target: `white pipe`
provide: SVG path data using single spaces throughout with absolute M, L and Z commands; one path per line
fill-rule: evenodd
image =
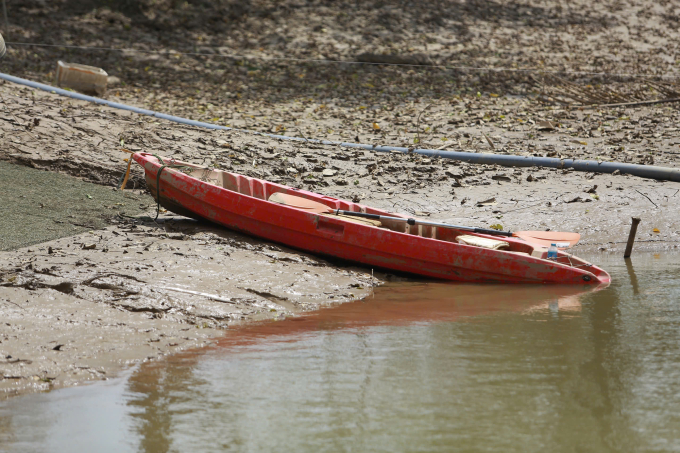
M 76 99 L 95 103 L 175 122 L 193 126 L 219 130 L 233 130 L 278 139 L 329 145 L 338 145 L 351 148 L 357 148 L 371 151 L 386 152 L 396 151 L 404 153 L 412 152 L 417 154 L 454 160 L 477 164 L 498 165 L 512 167 L 545 167 L 566 169 L 571 168 L 577 171 L 600 173 L 613 173 L 618 170 L 623 174 L 628 174 L 645 178 L 680 182 L 680 169 L 664 167 L 632 164 L 617 162 L 601 162 L 589 160 L 582 160 L 521 156 L 445 151 L 430 149 L 416 149 L 412 150 L 402 147 L 379 146 L 364 144 L 339 142 L 324 140 L 300 138 L 238 129 L 192 120 L 110 101 L 54 87 L 44 84 L 0 73 L 0 79 Z

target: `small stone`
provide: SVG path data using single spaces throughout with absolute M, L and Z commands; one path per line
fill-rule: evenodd
M 322 173 L 323 176 L 326 177 L 331 177 L 335 176 L 337 172 L 335 170 L 329 169 L 324 169 Z
M 298 170 L 294 168 L 290 167 L 286 169 L 286 172 L 289 174 L 297 174 L 298 172 Z
M 83 250 L 92 250 L 96 249 L 96 244 L 94 243 L 90 244 L 83 244 L 82 247 Z

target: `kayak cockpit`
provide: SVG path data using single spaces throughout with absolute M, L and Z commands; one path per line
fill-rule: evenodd
M 214 170 L 187 164 L 179 170 L 201 181 L 244 195 L 281 204 L 326 216 L 333 216 L 351 223 L 357 223 L 382 228 L 401 233 L 469 246 L 499 250 L 542 258 L 547 249 L 535 246 L 517 238 L 498 239 L 487 235 L 475 234 L 462 230 L 426 225 L 412 225 L 398 220 L 382 219 L 378 222 L 374 221 L 367 221 L 335 214 L 331 211 L 341 210 L 398 217 L 404 217 L 403 215 L 388 212 L 355 203 L 284 186 L 268 181 L 220 170 Z M 329 211 L 323 212 L 315 206 L 324 205 Z M 278 194 L 285 194 L 285 199 L 275 199 Z M 183 162 L 173 161 L 172 165 L 183 165 Z M 470 241 L 471 238 L 478 238 L 478 241 Z

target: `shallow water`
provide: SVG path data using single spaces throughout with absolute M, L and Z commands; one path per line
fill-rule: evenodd
M 376 289 L 375 297 L 286 320 L 234 328 L 214 347 L 143 365 L 124 378 L 89 386 L 12 399 L 0 405 L 0 449 L 10 452 L 133 451 L 153 452 L 272 451 L 503 451 L 510 452 L 579 451 L 680 451 L 680 262 L 677 255 L 638 255 L 628 267 L 619 256 L 590 257 L 612 273 L 612 286 L 595 292 L 586 288 L 543 286 L 494 286 L 404 282 Z

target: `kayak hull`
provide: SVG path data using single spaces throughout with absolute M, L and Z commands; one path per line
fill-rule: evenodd
M 502 238 L 511 245 L 511 251 L 500 251 L 455 243 L 456 235 L 471 233 L 438 227 L 413 226 L 395 223 L 384 228 L 353 222 L 340 217 L 315 213 L 268 201 L 273 193 L 284 193 L 310 199 L 335 209 L 394 216 L 398 215 L 357 204 L 237 174 L 200 168 L 168 159 L 162 160 L 167 166 L 157 175 L 163 164 L 155 157 L 146 153 L 137 153 L 132 156 L 144 168 L 148 187 L 155 199 L 158 199 L 157 181 L 160 181 L 160 204 L 169 210 L 181 215 L 206 219 L 228 228 L 316 254 L 330 256 L 381 268 L 445 280 L 472 282 L 581 284 L 589 285 L 610 283 L 609 274 L 593 265 L 561 251 L 557 262 L 537 257 L 537 248 L 517 238 Z M 476 236 L 498 239 L 492 236 L 477 234 Z

